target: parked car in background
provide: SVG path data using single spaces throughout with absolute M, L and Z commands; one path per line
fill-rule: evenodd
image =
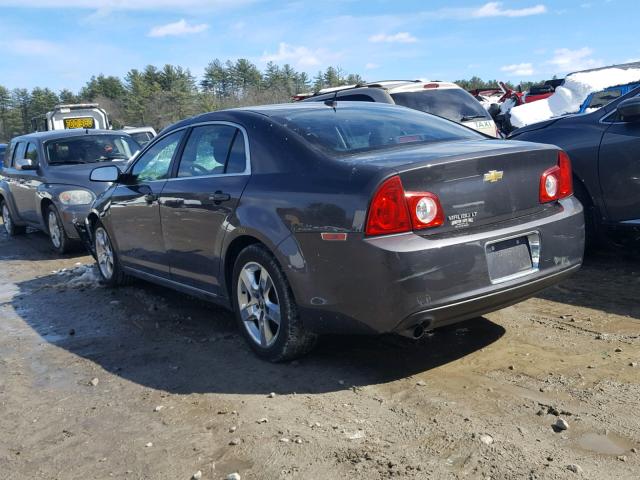
M 125 126 L 123 131 L 128 134 L 135 139 L 138 144 L 143 147 L 158 135 L 153 127 L 129 127 Z
M 31 120 L 33 132 L 44 131 L 74 129 L 111 129 L 108 113 L 97 104 L 93 103 L 85 104 L 63 104 L 57 105 L 50 111 Z
M 309 351 L 319 333 L 399 333 L 416 338 L 429 329 L 474 317 L 520 301 L 572 274 L 581 265 L 584 235 L 582 207 L 572 195 L 570 162 L 556 146 L 494 140 L 449 121 L 414 110 L 380 103 L 339 101 L 328 105 L 316 102 L 245 108 L 204 114 L 167 128 L 142 151 L 124 172 L 116 166 L 95 168 L 90 178 L 113 185 L 95 201 L 85 225 L 78 227 L 96 257 L 100 273 L 105 283 L 116 286 L 132 275 L 217 302 L 234 310 L 241 332 L 258 355 L 273 361 L 290 359 Z
M 426 82 L 419 80 L 412 81 L 406 80 L 392 80 L 320 90 L 321 91 L 300 101 L 305 102 L 320 102 L 334 99 L 340 101 L 359 101 L 385 103 L 399 105 L 439 116 L 464 125 L 492 137 L 501 137 L 491 116 L 473 96 L 463 89 L 453 83 L 436 81 Z
M 640 82 L 634 82 L 628 84 L 609 87 L 601 91 L 591 93 L 581 105 L 578 113 L 584 113 L 598 109 L 608 104 L 612 101 L 632 91 L 640 86 Z
M 621 240 L 632 239 L 636 244 L 640 237 L 640 87 L 593 112 L 559 117 L 515 130 L 509 138 L 556 145 L 568 152 L 573 164 L 574 186 L 576 195 L 584 205 L 588 239 L 591 244 L 605 237 Z
M 7 144 L 0 144 L 0 167 L 1 169 L 4 159 L 4 157 L 7 146 Z
M 98 130 L 64 130 L 23 135 L 11 140 L 4 159 L 3 168 L 0 172 L 0 209 L 5 229 L 9 235 L 14 236 L 25 232 L 27 225 L 48 233 L 54 250 L 60 253 L 67 252 L 79 238 L 72 222 L 78 219 L 84 220 L 97 194 L 108 188 L 107 184 L 90 182 L 89 173 L 97 163 L 112 165 L 123 164 L 140 147 L 131 137 L 125 134 Z

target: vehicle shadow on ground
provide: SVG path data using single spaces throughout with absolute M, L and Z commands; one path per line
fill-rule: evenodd
M 72 251 L 65 255 L 61 255 L 53 251 L 49 238 L 46 234 L 40 231 L 29 229 L 27 233 L 11 237 L 7 234 L 0 219 L 0 260 L 15 260 L 28 261 L 51 260 L 66 258 L 74 258 L 89 255 L 79 242 Z
M 58 275 L 50 275 L 18 284 L 19 293 L 10 301 L 16 312 L 45 340 L 58 347 L 96 363 L 109 372 L 144 386 L 173 393 L 221 393 L 250 394 L 275 392 L 281 394 L 294 393 L 320 393 L 358 386 L 381 384 L 430 370 L 462 358 L 497 341 L 506 331 L 483 317 L 437 331 L 418 342 L 395 336 L 367 337 L 325 337 L 311 354 L 297 362 L 286 364 L 272 364 L 256 358 L 239 333 L 233 315 L 225 310 L 164 288 L 142 282 L 114 290 L 103 287 L 72 287 Z
M 574 275 L 557 286 L 548 289 L 537 295 L 539 298 L 565 304 L 596 309 L 609 313 L 625 316 L 640 320 L 640 257 L 629 255 L 625 256 L 618 250 L 603 250 L 586 255 L 582 268 Z

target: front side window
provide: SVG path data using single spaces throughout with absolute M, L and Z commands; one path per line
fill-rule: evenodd
M 127 160 L 139 149 L 139 145 L 129 136 L 119 135 L 86 135 L 67 137 L 56 140 L 47 141 L 45 148 L 49 165 L 80 164 L 119 160 Z
M 412 143 L 428 143 L 467 139 L 484 139 L 482 135 L 460 125 L 418 111 L 381 104 L 338 103 L 336 108 L 315 109 L 295 109 L 278 111 L 272 118 L 283 126 L 296 133 L 309 143 L 333 154 L 345 154 L 362 152 Z
M 14 148 L 13 153 L 12 164 L 15 168 L 17 160 L 25 158 L 26 145 L 27 144 L 23 142 L 19 142 Z
M 231 147 L 237 135 L 242 138 L 242 135 L 237 128 L 227 125 L 206 125 L 193 128 L 185 147 L 181 160 L 178 172 L 178 177 L 186 177 L 227 174 L 227 163 L 230 158 Z
M 38 151 L 36 145 L 32 143 L 29 143 L 26 151 L 25 158 L 31 159 L 34 163 L 37 163 L 38 159 Z
M 169 171 L 172 159 L 181 141 L 184 131 L 181 130 L 170 134 L 161 139 L 139 157 L 132 169 L 130 173 L 139 182 L 145 182 L 165 179 L 169 177 Z

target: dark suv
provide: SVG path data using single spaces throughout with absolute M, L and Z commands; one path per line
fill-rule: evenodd
M 49 234 L 53 248 L 60 253 L 65 253 L 78 238 L 73 222 L 77 219 L 84 220 L 93 201 L 109 185 L 90 182 L 89 173 L 98 164 L 124 164 L 140 147 L 128 134 L 96 130 L 62 130 L 29 134 L 14 138 L 7 148 L 0 172 L 0 208 L 5 229 L 10 236 L 24 233 L 28 225 Z

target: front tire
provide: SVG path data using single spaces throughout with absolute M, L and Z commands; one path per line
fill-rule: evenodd
M 241 251 L 234 265 L 232 280 L 232 300 L 237 321 L 242 334 L 256 354 L 262 358 L 272 362 L 290 361 L 307 353 L 313 348 L 317 339 L 316 335 L 304 329 L 289 283 L 275 258 L 266 248 L 260 245 L 252 245 Z
M 101 223 L 97 223 L 93 232 L 93 236 L 94 248 L 99 274 L 103 283 L 109 286 L 114 287 L 127 284 L 129 283 L 129 278 L 123 271 L 116 252 L 111 241 L 109 234 Z
M 53 250 L 61 255 L 67 253 L 73 248 L 72 240 L 67 235 L 57 209 L 54 205 L 49 205 L 47 209 L 47 229 Z
M 5 200 L 0 200 L 0 212 L 2 216 L 3 224 L 5 230 L 10 237 L 12 237 L 26 233 L 26 227 L 22 226 L 17 226 L 14 221 L 11 215 L 8 205 Z

